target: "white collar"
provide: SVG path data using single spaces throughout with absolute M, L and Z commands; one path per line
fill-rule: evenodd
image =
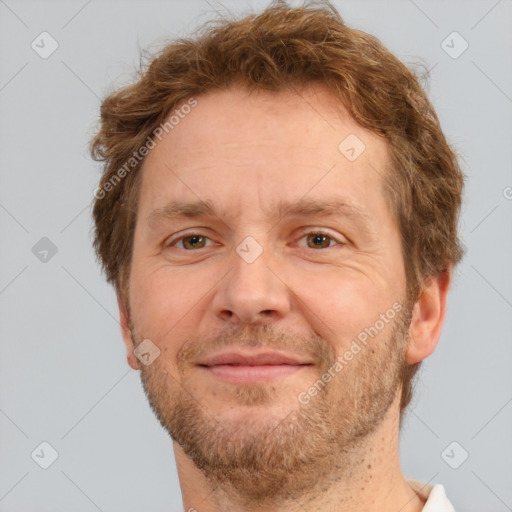
M 440 484 L 430 485 L 420 481 L 412 479 L 406 479 L 408 483 L 426 502 L 421 512 L 455 512 L 455 511 L 451 503 L 448 499 L 445 492 L 444 486 Z

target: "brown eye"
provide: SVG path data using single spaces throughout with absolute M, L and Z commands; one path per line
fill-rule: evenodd
M 334 239 L 328 235 L 318 232 L 320 233 L 312 233 L 307 235 L 307 243 L 309 248 L 318 249 L 318 248 L 322 249 L 330 246 L 330 242 Z
M 183 246 L 187 249 L 195 249 L 204 247 L 205 243 L 205 237 L 204 237 L 197 235 L 191 235 L 193 236 L 188 236 L 183 238 Z
M 204 248 L 206 244 L 207 237 L 202 236 L 200 235 L 195 234 L 182 237 L 173 242 L 171 245 L 187 250 L 191 250 Z

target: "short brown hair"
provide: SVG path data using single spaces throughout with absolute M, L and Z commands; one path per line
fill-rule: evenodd
M 233 85 L 241 85 L 248 90 L 283 91 L 318 83 L 323 84 L 336 95 L 359 124 L 386 139 L 390 153 L 389 171 L 385 179 L 385 193 L 401 232 L 408 294 L 415 302 L 425 279 L 445 271 L 459 262 L 463 254 L 457 231 L 463 184 L 463 176 L 455 154 L 443 135 L 438 118 L 421 85 L 417 75 L 393 55 L 374 37 L 364 32 L 347 27 L 334 7 L 328 1 L 295 9 L 283 1 L 275 1 L 259 15 L 253 14 L 237 19 L 210 22 L 200 28 L 194 37 L 173 41 L 151 59 L 147 68 L 141 70 L 137 81 L 110 94 L 101 105 L 101 127 L 91 142 L 91 154 L 95 160 L 104 162 L 104 171 L 94 205 L 95 234 L 94 245 L 108 280 L 114 285 L 119 296 L 126 301 L 138 197 L 142 159 L 127 170 L 126 163 L 146 142 L 154 140 L 154 132 L 177 107 L 207 91 L 224 90 Z M 410 401 L 412 396 L 412 380 L 421 364 L 410 365 L 403 380 L 401 414 Z

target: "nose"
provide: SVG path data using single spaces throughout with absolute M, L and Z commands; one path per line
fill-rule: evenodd
M 264 250 L 254 261 L 247 260 L 234 250 L 231 260 L 232 264 L 231 269 L 222 280 L 213 300 L 215 315 L 222 320 L 237 324 L 245 324 L 262 323 L 283 318 L 290 312 L 290 295 L 287 286 L 280 277 L 273 264 L 272 254 L 268 249 Z

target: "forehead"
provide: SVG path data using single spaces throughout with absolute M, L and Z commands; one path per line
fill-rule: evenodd
M 141 206 L 145 211 L 163 206 L 170 200 L 200 200 L 206 197 L 218 200 L 220 210 L 255 201 L 260 211 L 268 211 L 272 202 L 287 200 L 291 202 L 303 196 L 318 198 L 328 192 L 331 198 L 338 191 L 341 199 L 352 198 L 355 205 L 382 199 L 382 184 L 388 162 L 387 145 L 382 138 L 358 125 L 339 100 L 323 86 L 311 85 L 298 91 L 252 92 L 236 87 L 200 95 L 196 99 L 197 105 L 180 118 L 144 160 Z

